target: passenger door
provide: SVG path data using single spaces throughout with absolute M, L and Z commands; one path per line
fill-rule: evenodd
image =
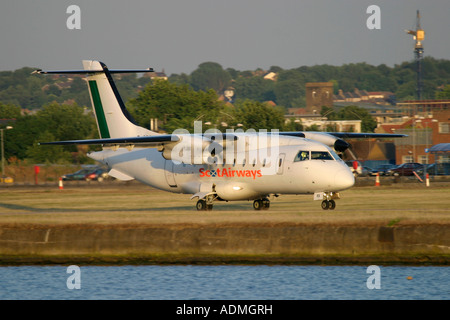
M 176 181 L 175 180 L 175 176 L 173 171 L 174 169 L 174 164 L 172 160 L 165 160 L 165 177 L 167 182 L 170 187 L 177 187 Z

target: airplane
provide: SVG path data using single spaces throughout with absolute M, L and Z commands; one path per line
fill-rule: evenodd
M 191 199 L 197 199 L 196 210 L 212 210 L 214 203 L 218 201 L 253 201 L 253 208 L 257 210 L 268 209 L 270 205 L 270 198 L 285 194 L 312 194 L 314 200 L 322 200 L 321 207 L 325 210 L 334 210 L 341 191 L 351 188 L 355 182 L 354 174 L 337 153 L 346 151 L 350 145 L 342 138 L 393 138 L 406 136 L 401 134 L 300 132 L 256 131 L 229 130 L 225 132 L 194 130 L 194 135 L 183 129 L 176 130 L 171 134 L 163 134 L 152 131 L 137 125 L 123 103 L 112 77 L 113 73 L 144 72 L 153 72 L 151 68 L 139 70 L 110 70 L 103 62 L 92 60 L 83 60 L 83 70 L 44 71 L 39 69 L 34 73 L 45 74 L 85 74 L 100 139 L 41 142 L 40 145 L 102 145 L 102 151 L 90 152 L 89 157 L 109 167 L 109 175 L 123 181 L 136 180 L 144 184 L 173 193 L 191 194 Z

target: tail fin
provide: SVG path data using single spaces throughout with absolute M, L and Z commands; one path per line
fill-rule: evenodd
M 32 72 L 42 74 L 86 74 L 91 100 L 97 123 L 100 136 L 102 139 L 111 138 L 122 138 L 157 135 L 157 133 L 146 129 L 137 125 L 126 108 L 119 94 L 112 77 L 111 74 L 116 73 L 145 72 L 153 72 L 152 68 L 140 70 L 109 70 L 104 63 L 98 61 L 84 60 L 83 62 L 84 70 L 44 71 L 40 69 Z
M 101 138 L 117 138 L 154 135 L 157 133 L 146 129 L 137 125 L 125 106 L 116 87 L 110 72 L 104 63 L 98 61 L 84 60 L 83 63 L 84 70 L 88 72 L 87 80 L 93 109 L 95 114 L 99 132 Z

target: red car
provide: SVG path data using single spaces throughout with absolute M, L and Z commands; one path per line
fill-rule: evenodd
M 396 167 L 389 170 L 388 169 L 387 175 L 404 176 L 409 176 L 414 175 L 413 171 L 417 173 L 417 171 L 422 170 L 423 170 L 423 165 L 419 163 L 405 163 Z

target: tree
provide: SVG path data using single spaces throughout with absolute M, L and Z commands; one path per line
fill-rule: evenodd
M 63 104 L 61 105 L 55 102 L 45 106 L 36 114 L 37 119 L 40 124 L 39 126 L 50 132 L 57 140 L 63 140 L 84 139 L 92 132 L 92 128 L 95 124 L 92 116 L 84 114 L 84 109 L 76 104 L 70 105 Z
M 38 160 L 43 160 L 36 153 L 47 153 L 47 147 L 34 145 L 32 143 L 39 142 L 94 138 L 93 132 L 97 132 L 94 117 L 90 114 L 84 114 L 84 109 L 76 105 L 60 105 L 55 102 L 51 104 L 44 106 L 42 110 L 33 115 L 22 116 L 15 121 L 13 130 L 8 130 L 8 138 L 5 142 L 5 148 L 6 158 L 13 156 L 19 159 L 24 159 L 28 157 Z M 75 146 L 66 146 L 61 148 L 66 152 L 76 151 Z M 49 161 L 57 162 L 59 158 L 53 158 L 49 157 Z M 54 149 L 56 153 L 51 153 L 52 157 L 56 154 L 59 154 L 59 149 Z
M 70 152 L 64 150 L 63 146 L 39 146 L 38 143 L 44 141 L 55 141 L 55 137 L 48 131 L 44 131 L 36 139 L 33 144 L 26 149 L 26 157 L 33 161 L 35 163 L 51 163 L 60 162 L 67 163 L 71 161 L 71 156 Z
M 337 120 L 361 120 L 361 132 L 373 132 L 377 125 L 376 121 L 373 118 L 366 110 L 357 106 L 346 106 L 337 112 L 335 116 L 333 116 L 333 113 L 329 113 L 329 119 L 335 118 Z
M 436 99 L 450 99 L 450 85 L 446 85 L 442 90 L 443 91 L 438 91 L 435 93 Z
M 232 86 L 236 89 L 235 90 L 236 97 L 240 99 L 249 99 L 261 102 L 268 101 L 272 101 L 276 100 L 274 89 L 274 82 L 270 80 L 263 79 L 262 77 L 253 77 L 249 78 L 239 77 Z
M 272 129 L 277 129 L 282 130 L 284 125 L 284 113 L 282 109 L 278 107 L 274 107 L 268 104 L 249 100 L 243 101 L 238 101 L 235 106 L 234 118 L 243 125 L 244 130 L 252 129 L 257 130 L 262 129 L 266 129 L 269 131 Z
M 278 79 L 276 83 L 274 91 L 276 96 L 276 103 L 286 108 L 303 107 L 304 105 L 302 103 L 305 96 L 305 86 L 306 82 L 303 76 L 300 72 L 293 70 L 287 70 L 289 71 L 284 71 L 279 74 Z
M 14 105 L 10 105 L 0 102 L 0 119 L 16 119 L 20 117 L 21 115 L 21 108 Z
M 206 91 L 210 89 L 214 89 L 218 93 L 222 93 L 229 85 L 231 80 L 231 76 L 228 72 L 224 70 L 220 64 L 213 62 L 206 62 L 201 64 L 200 64 L 198 68 L 191 73 L 190 79 L 190 83 L 192 87 L 196 90 L 201 90 Z
M 139 125 L 149 128 L 149 122 L 151 118 L 158 118 L 162 123 L 162 129 L 169 133 L 181 128 L 186 129 L 191 131 L 194 127 L 194 121 L 199 120 L 207 122 L 215 123 L 218 116 L 223 107 L 223 103 L 219 101 L 217 95 L 214 90 L 202 91 L 195 91 L 187 85 L 180 85 L 163 80 L 155 80 L 152 84 L 148 84 L 143 91 L 140 92 L 137 98 L 129 101 L 130 107 L 130 111 Z

